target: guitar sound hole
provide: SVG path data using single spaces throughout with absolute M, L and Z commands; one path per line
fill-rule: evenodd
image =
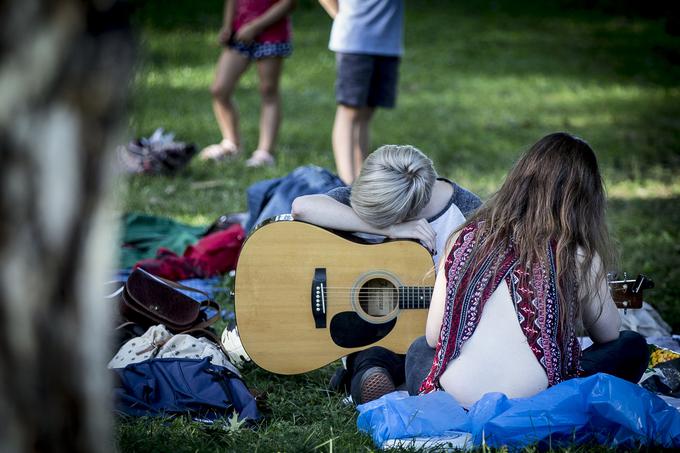
M 378 317 L 386 316 L 398 308 L 398 292 L 394 285 L 388 280 L 381 278 L 376 278 L 368 281 L 361 288 L 358 295 L 360 308 L 367 314 L 371 316 Z

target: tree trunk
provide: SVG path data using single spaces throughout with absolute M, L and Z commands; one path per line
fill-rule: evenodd
M 127 4 L 112 0 L 0 0 L 0 237 L 0 451 L 113 451 L 111 430 L 110 379 L 106 369 L 111 312 L 103 299 L 103 288 L 113 261 L 116 222 L 110 211 L 115 163 L 112 150 L 124 112 L 133 56 L 133 44 Z

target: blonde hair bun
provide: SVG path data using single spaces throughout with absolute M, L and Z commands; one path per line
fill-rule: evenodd
M 384 145 L 369 155 L 364 162 L 360 174 L 352 186 L 350 201 L 353 209 L 362 220 L 378 228 L 382 228 L 415 218 L 430 200 L 434 183 L 437 177 L 432 161 L 419 150 L 411 145 Z

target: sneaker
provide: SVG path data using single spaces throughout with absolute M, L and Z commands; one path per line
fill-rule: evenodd
M 228 139 L 224 139 L 219 143 L 208 146 L 201 151 L 198 155 L 200 160 L 218 160 L 235 157 L 239 155 L 240 151 L 237 145 Z
M 386 394 L 395 391 L 395 386 L 393 381 L 387 370 L 381 367 L 372 367 L 365 371 L 359 381 L 360 390 L 357 404 L 363 404 L 373 400 L 377 399 Z
M 336 369 L 334 373 L 329 382 L 329 389 L 336 392 L 342 393 L 347 392 L 348 382 L 348 373 L 346 369 L 341 366 Z
M 254 151 L 252 155 L 246 162 L 247 167 L 255 168 L 260 167 L 266 167 L 275 165 L 275 160 L 273 156 L 267 151 L 258 149 Z

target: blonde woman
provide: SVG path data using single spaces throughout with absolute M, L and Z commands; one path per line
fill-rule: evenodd
M 611 270 L 612 250 L 605 220 L 605 194 L 595 154 L 585 141 L 566 133 L 553 133 L 539 140 L 518 161 L 497 193 L 487 202 L 452 236 L 444 258 L 440 260 L 424 338 L 416 340 L 407 354 L 406 365 L 407 382 L 411 393 L 426 393 L 439 389 L 449 392 L 464 406 L 471 405 L 487 392 L 501 392 L 510 397 L 529 397 L 548 387 L 573 377 L 606 372 L 634 382 L 638 381 L 647 365 L 648 353 L 644 338 L 635 332 L 620 332 L 620 319 L 606 283 L 606 270 Z M 577 337 L 583 327 L 595 344 L 582 352 Z
M 447 179 L 438 177 L 431 160 L 415 147 L 407 145 L 385 145 L 370 154 L 364 162 L 360 174 L 351 187 L 337 188 L 324 195 L 309 195 L 294 199 L 291 213 L 295 219 L 338 230 L 375 234 L 393 238 L 408 238 L 418 240 L 432 252 L 436 264 L 443 252 L 447 238 L 481 203 L 477 196 Z M 392 390 L 404 382 L 404 356 L 379 347 L 375 347 L 347 357 L 347 371 L 339 370 L 333 380 L 333 386 L 350 388 L 354 402 L 358 404 L 372 400 Z

